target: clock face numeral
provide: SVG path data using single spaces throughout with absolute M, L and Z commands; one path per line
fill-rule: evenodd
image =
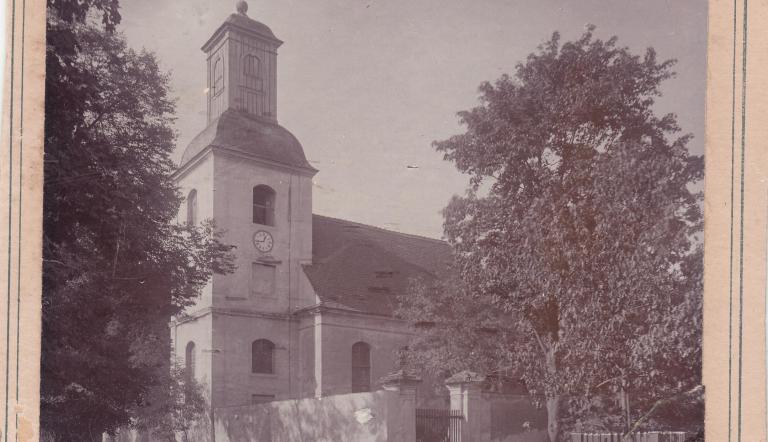
M 254 233 L 253 238 L 253 242 L 256 249 L 261 252 L 265 253 L 271 251 L 273 247 L 273 239 L 272 235 L 268 232 L 261 230 Z

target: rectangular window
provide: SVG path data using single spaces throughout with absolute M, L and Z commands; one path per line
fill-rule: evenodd
M 252 394 L 251 397 L 251 403 L 252 405 L 270 402 L 275 400 L 275 395 L 263 394 Z
M 276 267 L 273 265 L 269 265 L 258 263 L 252 263 L 251 293 L 255 296 L 270 297 L 274 296 Z

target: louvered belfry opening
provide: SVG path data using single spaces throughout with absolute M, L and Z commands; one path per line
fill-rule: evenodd
M 253 207 L 252 222 L 256 224 L 274 226 L 275 191 L 271 188 L 265 185 L 259 185 L 253 188 Z

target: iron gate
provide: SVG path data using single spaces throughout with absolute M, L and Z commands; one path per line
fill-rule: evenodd
M 416 442 L 461 442 L 461 426 L 464 418 L 460 410 L 430 409 L 416 409 Z

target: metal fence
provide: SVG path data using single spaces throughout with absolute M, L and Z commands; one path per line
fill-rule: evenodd
M 461 428 L 464 418 L 460 410 L 430 409 L 416 409 L 416 442 L 461 442 Z
M 571 442 L 686 442 L 686 432 L 679 432 L 665 431 L 663 432 L 640 432 L 632 434 L 628 439 L 624 439 L 622 433 L 571 433 Z

